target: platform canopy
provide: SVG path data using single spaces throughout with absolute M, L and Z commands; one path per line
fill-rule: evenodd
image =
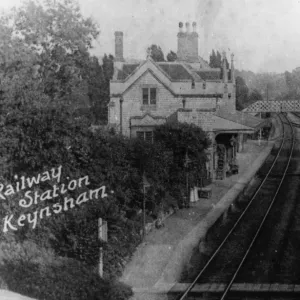
M 213 131 L 228 131 L 232 132 L 236 131 L 242 133 L 253 133 L 266 124 L 266 120 L 261 119 L 250 115 L 244 112 L 236 111 L 234 113 L 230 113 L 226 111 L 218 111 L 214 116 Z

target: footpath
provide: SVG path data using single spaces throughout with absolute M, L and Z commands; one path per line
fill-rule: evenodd
M 193 203 L 192 207 L 179 210 L 165 220 L 165 227 L 160 229 L 151 231 L 144 239 L 143 243 L 136 250 L 131 260 L 126 266 L 120 281 L 121 281 L 133 287 L 134 294 L 131 300 L 150 300 L 167 299 L 167 297 L 159 293 L 169 291 L 179 279 L 183 269 L 189 262 L 193 249 L 199 245 L 199 241 L 204 237 L 208 229 L 217 220 L 249 183 L 265 160 L 272 148 L 274 142 L 249 140 L 245 143 L 243 152 L 237 154 L 237 158 L 239 166 L 239 174 L 233 175 L 221 181 L 215 181 L 212 185 L 212 197 L 209 199 L 202 199 Z

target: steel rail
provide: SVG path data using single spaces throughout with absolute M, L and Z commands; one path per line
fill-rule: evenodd
M 288 118 L 285 116 L 289 123 L 289 125 L 292 131 L 292 134 L 293 138 L 290 153 L 288 160 L 288 161 L 284 170 L 282 178 L 279 184 L 275 194 L 267 211 L 258 229 L 257 230 L 255 235 L 243 258 L 240 263 L 232 277 L 221 297 L 220 300 L 224 300 L 225 299 L 237 276 L 254 244 L 255 243 L 260 232 L 268 216 L 270 211 L 272 208 L 277 196 L 278 192 L 279 192 L 286 175 L 293 153 L 295 143 L 295 139 L 294 130 L 292 125 Z
M 268 172 L 265 176 L 265 177 L 262 181 L 257 188 L 255 193 L 252 197 L 244 210 L 224 239 L 222 242 L 214 252 L 210 258 L 202 269 L 198 274 L 196 277 L 183 294 L 176 299 L 179 300 L 184 300 L 189 293 L 193 288 L 199 279 L 200 278 L 217 255 L 232 233 L 239 224 L 251 205 L 267 179 L 278 159 L 284 145 L 285 136 L 285 132 L 283 123 L 280 117 L 278 118 L 280 118 L 283 129 L 282 140 L 280 146 L 280 147 L 274 160 Z

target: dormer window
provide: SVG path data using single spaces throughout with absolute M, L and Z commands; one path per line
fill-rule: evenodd
M 156 88 L 150 87 L 144 87 L 146 88 L 142 88 L 142 100 L 143 105 L 156 105 L 157 101 L 157 93 Z

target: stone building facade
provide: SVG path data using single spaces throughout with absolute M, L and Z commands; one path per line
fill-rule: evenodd
M 190 32 L 190 25 L 186 22 L 186 30 L 183 32 L 183 23 L 179 22 L 177 60 L 173 62 L 156 62 L 152 60 L 149 54 L 146 60 L 136 63 L 125 62 L 123 52 L 123 32 L 115 32 L 115 54 L 114 75 L 110 83 L 110 101 L 108 105 L 108 122 L 122 134 L 131 137 L 140 137 L 149 140 L 153 139 L 153 130 L 156 126 L 175 119 L 181 122 L 193 123 L 201 127 L 208 132 L 213 142 L 211 151 L 211 170 L 215 169 L 213 160 L 215 149 L 216 136 L 225 132 L 236 136 L 242 133 L 252 133 L 258 125 L 259 120 L 246 116 L 241 116 L 236 110 L 236 93 L 233 55 L 231 55 L 230 70 L 227 69 L 226 54 L 223 53 L 222 68 L 211 68 L 198 54 L 198 35 L 195 21 L 192 25 L 193 29 Z

